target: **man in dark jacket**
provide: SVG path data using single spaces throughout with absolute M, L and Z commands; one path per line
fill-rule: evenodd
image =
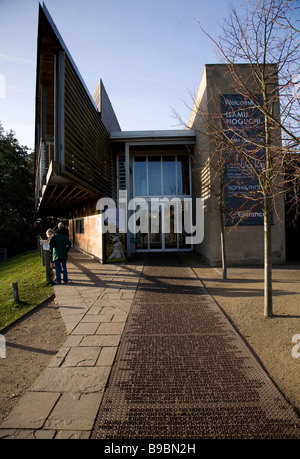
M 67 267 L 66 264 L 68 256 L 68 252 L 71 246 L 71 243 L 68 237 L 60 231 L 57 231 L 52 237 L 50 241 L 50 249 L 52 250 L 53 258 L 53 262 L 55 263 L 56 279 L 56 283 L 61 285 L 61 271 L 62 269 L 64 283 L 67 283 L 68 281 Z

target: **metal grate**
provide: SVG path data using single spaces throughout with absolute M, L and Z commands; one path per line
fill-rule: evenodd
M 266 438 L 300 438 L 300 427 L 299 420 L 271 381 L 254 356 L 215 303 L 207 294 L 201 283 L 178 255 L 148 256 L 139 287 L 122 338 L 119 350 L 91 438 L 114 439 L 145 439 Z

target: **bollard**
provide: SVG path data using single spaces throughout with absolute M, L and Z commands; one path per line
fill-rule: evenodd
M 43 255 L 43 248 L 42 241 L 41 237 L 38 237 L 38 247 L 40 255 L 41 259 Z
M 12 283 L 13 293 L 14 300 L 17 302 L 19 302 L 19 296 L 18 287 L 18 283 L 16 282 L 14 283 Z

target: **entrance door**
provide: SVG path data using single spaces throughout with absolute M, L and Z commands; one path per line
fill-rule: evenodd
M 172 206 L 163 206 L 164 222 L 168 222 L 170 226 L 168 232 L 164 231 L 162 235 L 163 237 L 163 247 L 165 250 L 170 249 L 177 249 L 177 243 L 178 235 L 175 231 L 175 224 L 174 217 L 175 219 L 174 211 L 174 207 Z
M 150 209 L 149 214 L 148 226 L 149 230 L 148 233 L 138 233 L 137 236 L 138 241 L 136 248 L 139 251 L 168 251 L 184 249 L 188 249 L 191 247 L 185 245 L 185 238 L 182 232 L 176 232 L 179 223 L 174 220 L 180 218 L 180 214 L 174 210 L 173 206 L 168 204 L 160 203 L 159 212 L 151 213 Z M 155 233 L 153 230 L 155 227 Z
M 154 221 L 154 224 L 158 230 L 158 232 L 151 232 L 151 215 L 150 213 L 149 224 L 149 234 L 148 238 L 149 242 L 149 250 L 163 250 L 163 243 L 164 245 L 163 236 L 164 236 L 162 232 L 162 209 L 160 209 L 158 215 L 152 216 L 152 219 L 158 219 L 158 221 Z
M 160 206 L 159 215 L 156 215 L 152 218 L 159 218 L 159 223 L 154 225 L 159 229 L 159 232 L 151 232 L 151 216 L 150 214 L 149 241 L 149 250 L 160 250 L 177 249 L 177 233 L 175 233 L 174 214 L 174 210 L 173 206 L 167 206 L 163 204 Z M 166 223 L 169 227 L 165 228 Z
M 178 231 L 179 226 L 176 219 L 183 218 L 184 207 L 183 202 L 184 198 L 191 196 L 190 163 L 189 155 L 177 154 L 152 154 L 148 155 L 142 154 L 142 147 L 137 147 L 136 153 L 133 157 L 133 196 L 145 199 L 149 204 L 149 210 L 147 215 L 148 223 L 148 233 L 136 233 L 135 242 L 137 251 L 165 251 L 188 250 L 192 247 L 185 244 L 185 237 L 183 233 Z M 175 204 L 182 207 L 180 215 L 172 205 L 164 204 L 163 199 L 170 201 L 178 198 L 182 204 Z M 159 199 L 159 206 L 156 210 L 150 209 L 152 205 L 151 200 Z M 155 232 L 151 228 L 151 224 L 155 226 Z M 157 152 L 163 148 L 160 146 Z M 153 153 L 156 148 L 152 147 Z M 183 229 L 183 220 L 181 226 Z

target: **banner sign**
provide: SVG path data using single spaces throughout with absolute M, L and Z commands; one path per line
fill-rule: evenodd
M 250 99 L 238 94 L 221 94 L 221 101 L 222 127 L 224 135 L 228 142 L 228 149 L 226 159 L 225 185 L 224 194 L 226 210 L 226 226 L 238 225 L 263 225 L 263 204 L 260 184 L 254 169 L 259 170 L 265 170 L 265 150 L 260 147 L 263 143 L 264 123 L 264 118 L 261 112 Z

